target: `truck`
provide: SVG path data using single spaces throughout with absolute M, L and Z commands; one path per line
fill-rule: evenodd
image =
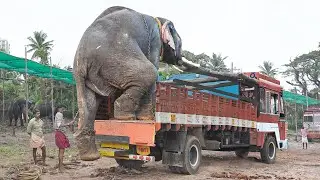
M 303 117 L 303 126 L 308 130 L 308 134 L 307 137 L 309 141 L 312 141 L 314 139 L 320 139 L 320 107 L 313 107 L 311 106 L 304 110 Z
M 94 125 L 96 136 L 96 142 L 99 152 L 102 157 L 114 158 L 119 165 L 128 168 L 139 168 L 145 163 L 155 161 L 162 161 L 173 173 L 186 174 L 194 174 L 198 172 L 202 161 L 202 150 L 221 151 L 234 151 L 239 158 L 246 158 L 249 152 L 260 152 L 261 160 L 265 163 L 271 164 L 275 162 L 277 150 L 287 149 L 287 124 L 284 111 L 284 103 L 282 95 L 283 89 L 280 85 L 280 81 L 257 72 L 237 73 L 223 73 L 205 70 L 195 67 L 191 72 L 195 76 L 188 79 L 177 76 L 170 80 L 156 82 L 156 106 L 154 119 L 145 121 L 137 120 L 117 120 L 112 117 L 114 99 L 108 98 L 103 102 L 104 106 L 99 107 Z

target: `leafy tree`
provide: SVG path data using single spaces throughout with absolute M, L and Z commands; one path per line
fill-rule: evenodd
M 228 56 L 224 57 L 221 56 L 221 54 L 216 55 L 218 54 L 213 53 L 211 58 L 206 58 L 208 59 L 203 60 L 205 64 L 204 67 L 206 67 L 211 70 L 218 71 L 227 71 L 226 64 L 225 66 L 224 60 L 228 58 Z
M 304 95 L 308 94 L 308 90 L 310 85 L 314 86 L 319 89 L 320 87 L 320 79 L 319 81 L 320 75 L 320 50 L 316 50 L 302 55 L 295 58 L 293 59 L 295 60 L 290 60 L 289 63 L 284 65 L 287 69 L 282 73 L 287 77 L 292 77 L 292 81 L 286 81 L 291 85 L 299 88 L 301 93 Z
M 259 66 L 260 72 L 266 75 L 272 77 L 276 77 L 274 76 L 278 73 L 278 69 L 276 68 L 274 68 L 274 64 L 272 62 L 268 61 L 264 61 L 263 63 L 264 64 Z
M 32 57 L 32 59 L 37 58 L 35 59 L 40 59 L 40 63 L 48 65 L 49 64 L 48 57 L 53 47 L 53 40 L 47 41 L 47 34 L 41 31 L 36 31 L 33 33 L 33 37 L 28 37 L 28 40 L 31 42 L 27 46 L 31 48 L 26 52 L 33 52 Z
M 185 58 L 195 63 L 197 63 L 201 66 L 208 69 L 215 71 L 228 71 L 224 62 L 224 60 L 228 58 L 228 56 L 224 57 L 220 54 L 216 55 L 218 54 L 213 53 L 211 57 L 203 53 L 196 55 L 194 53 L 187 51 L 183 51 L 182 54 Z

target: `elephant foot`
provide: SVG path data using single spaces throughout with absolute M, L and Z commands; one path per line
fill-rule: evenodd
M 114 115 L 115 119 L 122 120 L 135 120 L 135 116 L 129 115 Z
M 74 134 L 75 138 L 78 150 L 79 150 L 80 159 L 84 161 L 92 161 L 96 160 L 100 158 L 100 155 L 97 149 L 95 142 L 95 131 L 93 130 L 84 129 L 83 131 L 79 130 Z
M 154 109 L 152 105 L 153 104 L 143 104 L 139 109 L 137 113 L 137 119 L 140 120 L 154 120 L 155 118 Z
M 127 95 L 123 95 L 123 96 L 117 99 L 114 104 L 114 117 L 115 119 L 124 120 L 135 120 L 136 118 L 134 111 L 137 107 L 133 99 L 129 98 L 129 96 Z

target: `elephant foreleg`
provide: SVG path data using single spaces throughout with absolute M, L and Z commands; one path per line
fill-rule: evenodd
M 96 114 L 99 104 L 101 100 L 92 90 L 85 86 L 83 81 L 78 80 L 76 85 L 77 85 L 78 104 L 79 108 L 79 128 L 75 134 L 74 134 L 81 160 L 92 161 L 100 158 L 99 152 L 98 152 L 96 147 L 95 140 L 94 122 Z
M 19 116 L 20 124 L 20 126 L 24 126 L 24 121 L 23 123 L 24 120 L 22 118 L 22 112 Z
M 14 120 L 15 118 L 15 126 L 17 126 L 17 124 L 19 117 L 15 116 Z
M 136 113 L 138 121 L 139 120 L 153 120 L 155 116 L 155 85 L 153 85 L 151 89 L 145 94 L 144 95 L 141 100 L 140 107 Z

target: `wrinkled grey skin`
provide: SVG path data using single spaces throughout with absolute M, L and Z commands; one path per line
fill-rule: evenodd
M 154 17 L 140 13 L 125 7 L 116 6 L 107 9 L 90 25 L 84 33 L 75 55 L 74 64 L 74 75 L 76 83 L 79 113 L 79 129 L 75 134 L 78 148 L 80 152 L 80 156 L 82 160 L 95 160 L 100 157 L 95 145 L 95 132 L 93 131 L 96 112 L 102 97 L 110 96 L 114 97 L 116 92 L 120 92 L 123 94 L 115 100 L 114 107 L 114 117 L 121 120 L 132 119 L 149 120 L 154 118 L 153 110 L 155 107 L 155 85 L 160 57 L 161 45 L 164 47 L 163 61 L 169 64 L 177 64 L 181 57 L 181 39 L 171 22 L 171 33 L 173 37 L 175 45 L 175 51 L 166 44 L 162 42 L 158 25 Z M 167 20 L 159 17 L 162 25 Z
M 9 125 L 10 127 L 12 124 L 13 119 L 15 120 L 15 124 L 13 125 L 17 126 L 17 122 L 19 118 L 20 120 L 20 125 L 23 126 L 25 125 L 23 124 L 27 122 L 26 119 L 26 100 L 24 99 L 19 99 L 14 102 L 11 103 L 8 109 Z M 28 109 L 32 108 L 32 102 L 28 102 Z M 22 113 L 24 117 L 24 122 L 22 119 Z
M 52 118 L 52 102 L 50 101 L 51 102 L 47 102 L 35 105 L 35 108 L 34 106 L 33 110 L 38 109 L 40 112 L 40 118 L 42 118 L 46 117 L 51 120 Z M 53 104 L 55 108 L 55 101 Z

